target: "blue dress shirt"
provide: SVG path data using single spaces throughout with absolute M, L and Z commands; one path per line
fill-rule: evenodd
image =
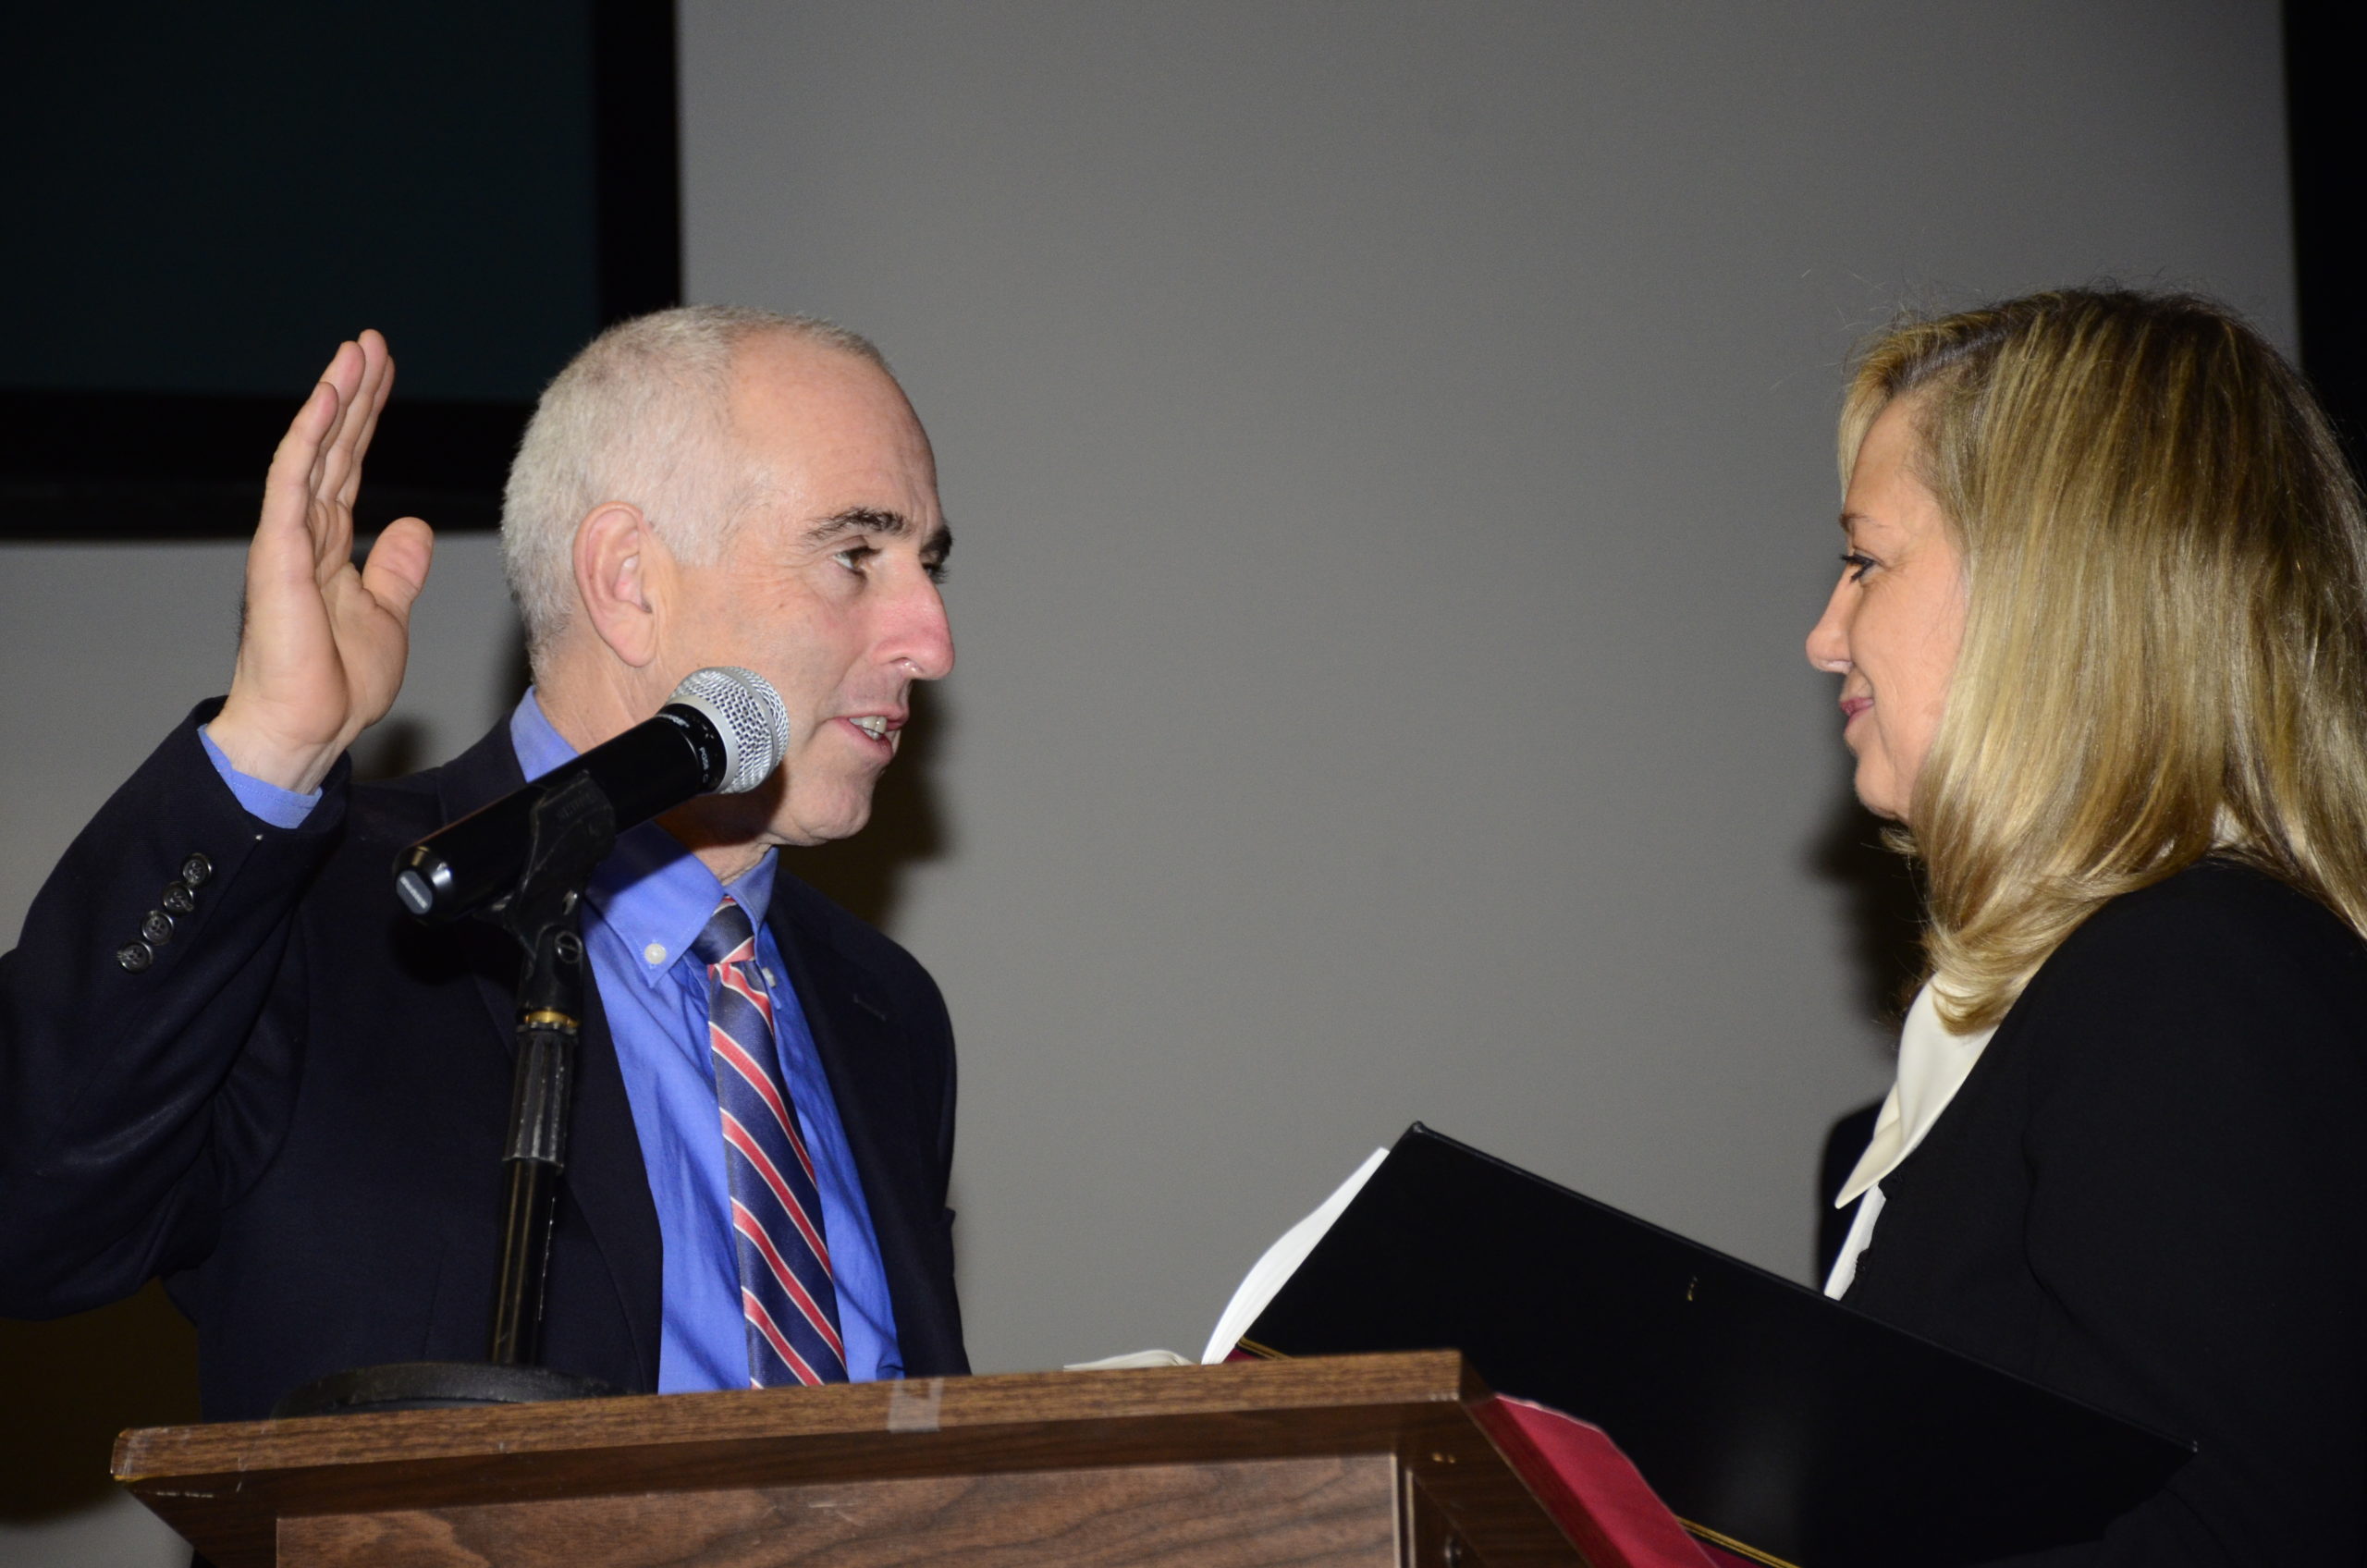
M 626 830 L 586 889 L 585 938 L 634 1120 L 663 1244 L 659 1392 L 746 1387 L 749 1369 L 717 1100 L 708 1048 L 706 976 L 691 946 L 728 890 L 757 927 L 758 961 L 771 995 L 780 1068 L 817 1176 L 849 1376 L 858 1381 L 902 1377 L 892 1309 L 874 1228 L 841 1121 L 803 1010 L 765 917 L 778 864 L 773 852 L 726 888 L 698 859 L 656 823 Z M 548 722 L 530 689 L 511 715 L 509 733 L 523 775 L 533 780 L 577 754 Z M 240 775 L 201 729 L 214 765 L 250 814 L 276 826 L 293 827 L 316 801 Z

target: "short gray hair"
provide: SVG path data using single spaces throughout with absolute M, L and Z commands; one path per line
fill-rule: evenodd
M 536 661 L 577 610 L 571 560 L 575 529 L 591 511 L 608 502 L 625 502 L 639 508 L 668 548 L 684 560 L 708 564 L 718 557 L 741 515 L 762 492 L 762 479 L 732 435 L 730 413 L 734 356 L 741 344 L 759 335 L 784 334 L 887 367 L 877 348 L 860 335 L 819 318 L 742 307 L 700 305 L 665 310 L 619 323 L 597 336 L 548 384 L 526 429 L 505 488 L 500 536 L 506 573 Z

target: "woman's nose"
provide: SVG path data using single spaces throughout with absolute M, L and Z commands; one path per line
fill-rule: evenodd
M 1808 661 L 1818 669 L 1835 674 L 1846 673 L 1850 667 L 1846 607 L 1844 602 L 1847 585 L 1846 582 L 1837 583 L 1823 611 L 1808 634 L 1805 649 Z

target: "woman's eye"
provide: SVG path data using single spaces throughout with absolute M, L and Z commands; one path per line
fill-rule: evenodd
M 1858 552 L 1846 551 L 1840 557 L 1846 568 L 1849 581 L 1855 582 L 1859 581 L 1877 564 L 1872 558 Z

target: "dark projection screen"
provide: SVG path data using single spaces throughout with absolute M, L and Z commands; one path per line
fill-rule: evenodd
M 0 347 L 0 532 L 61 536 L 242 533 L 276 433 L 337 340 L 371 325 L 387 334 L 399 363 L 398 397 L 372 465 L 378 508 L 435 509 L 442 526 L 484 526 L 524 408 L 557 367 L 608 319 L 670 302 L 680 289 L 671 6 L 591 0 L 409 0 L 404 6 L 326 6 L 279 0 L 220 8 L 138 0 L 126 6 L 36 7 L 11 20 L 12 88 L 0 111 L 10 163 L 11 243 L 0 254 L 8 321 Z

